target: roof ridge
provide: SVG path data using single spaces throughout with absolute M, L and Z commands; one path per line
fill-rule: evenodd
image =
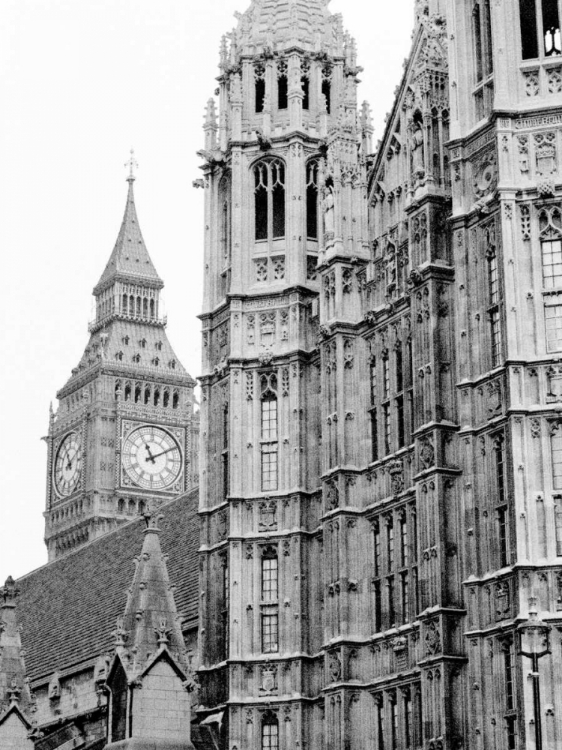
M 47 562 L 43 565 L 35 568 L 17 579 L 17 582 L 22 582 L 39 571 L 47 568 L 68 559 L 72 556 L 81 553 L 81 551 L 103 541 L 120 532 L 126 527 L 130 527 L 134 524 L 143 520 L 143 516 L 138 516 L 129 520 L 106 532 L 101 536 L 91 539 L 80 546 L 69 551 L 64 555 Z M 189 497 L 194 493 L 198 493 L 200 487 L 197 484 L 188 490 L 173 498 L 165 501 L 158 508 L 159 514 L 168 509 L 172 504 L 177 503 Z

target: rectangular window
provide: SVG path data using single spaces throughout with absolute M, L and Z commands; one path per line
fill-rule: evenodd
M 380 530 L 379 526 L 378 521 L 374 531 L 374 571 L 375 577 L 379 577 L 381 572 L 381 537 Z
M 506 710 L 511 711 L 515 709 L 515 688 L 514 681 L 513 658 L 513 650 L 511 644 L 505 646 L 504 655 L 504 672 L 505 690 Z
M 264 440 L 277 441 L 277 398 L 264 398 L 262 401 L 262 439 Z
M 393 575 L 387 578 L 388 602 L 388 627 L 394 627 L 396 624 L 396 617 L 395 594 L 395 584 Z
M 553 486 L 555 490 L 562 490 L 562 434 L 560 430 L 557 430 L 551 437 L 551 447 L 553 476 Z
M 508 516 L 508 510 L 507 506 L 503 506 L 497 510 L 499 546 L 500 562 L 500 567 L 506 567 L 509 563 L 509 539 Z
M 536 5 L 536 0 L 520 0 L 520 16 L 522 49 L 522 56 L 523 60 L 538 58 L 538 35 Z
M 377 698 L 377 750 L 385 750 L 385 728 L 384 705 L 384 697 L 382 693 L 375 697 Z
M 389 516 L 387 523 L 387 561 L 388 571 L 392 571 L 394 568 L 394 525 L 392 516 Z
M 381 585 L 380 581 L 376 581 L 373 585 L 374 585 L 374 614 L 375 618 L 374 627 L 374 632 L 377 633 L 382 630 L 382 600 Z
M 554 496 L 555 508 L 555 526 L 556 548 L 556 556 L 562 557 L 562 496 Z
M 409 621 L 409 581 L 408 572 L 403 572 L 401 575 L 401 615 L 403 625 Z
M 547 342 L 547 352 L 562 351 L 562 304 L 551 303 L 547 300 L 545 307 L 546 336 Z
M 278 652 L 278 616 L 277 611 L 273 612 L 266 611 L 262 613 L 261 633 L 262 637 L 262 653 L 274 653 Z
M 489 296 L 489 305 L 497 305 L 499 302 L 499 284 L 498 263 L 496 254 L 494 252 L 488 259 L 488 274 Z
M 403 360 L 402 347 L 400 343 L 396 349 L 395 361 L 396 383 L 396 390 L 400 393 L 403 389 L 404 381 L 403 364 Z
M 409 563 L 409 549 L 408 526 L 406 514 L 405 511 L 400 520 L 400 561 L 401 567 L 407 567 Z
M 502 342 L 501 319 L 499 310 L 495 310 L 490 313 L 491 361 L 492 367 L 497 367 L 501 364 L 502 346 Z
M 222 625 L 223 654 L 223 658 L 227 659 L 229 655 L 229 595 L 230 591 L 229 570 L 228 559 L 225 555 L 222 562 L 222 594 L 223 608 L 221 613 Z
M 506 478 L 505 455 L 505 447 L 503 435 L 496 436 L 495 453 L 496 485 L 499 504 L 503 504 L 505 502 L 506 494 Z
M 378 428 L 377 413 L 376 409 L 371 409 L 370 415 L 371 431 L 371 458 L 373 462 L 378 460 L 379 456 L 378 449 Z
M 277 490 L 278 486 L 278 456 L 276 444 L 262 445 L 261 462 L 261 479 L 262 491 L 270 491 Z
M 516 716 L 510 716 L 506 718 L 507 747 L 507 750 L 517 750 L 517 735 L 516 720 Z
M 550 289 L 562 286 L 562 240 L 550 240 L 541 242 L 543 263 L 543 281 L 545 289 Z
M 370 364 L 370 390 L 371 406 L 377 406 L 377 378 L 376 361 L 372 360 Z
M 228 452 L 224 451 L 221 457 L 222 469 L 222 490 L 223 498 L 225 501 L 228 497 L 229 491 L 229 459 Z
M 388 399 L 390 392 L 390 368 L 388 356 L 383 359 L 383 395 L 384 399 Z
M 401 394 L 396 400 L 396 407 L 398 448 L 403 448 L 405 445 L 405 426 L 404 403 L 404 398 Z
M 395 750 L 398 746 L 398 712 L 397 707 L 396 696 L 392 695 L 390 698 L 390 712 L 391 734 L 391 746 L 393 750 Z
M 279 750 L 279 727 L 277 722 L 264 722 L 262 726 L 262 750 Z
M 404 732 L 405 746 L 406 750 L 411 750 L 412 746 L 413 711 L 410 690 L 404 695 L 403 705 L 404 709 Z
M 382 408 L 383 412 L 384 432 L 384 443 L 385 455 L 389 455 L 391 451 L 391 432 L 390 409 L 390 404 L 385 404 Z
M 278 557 L 262 557 L 262 601 L 273 602 L 278 600 Z

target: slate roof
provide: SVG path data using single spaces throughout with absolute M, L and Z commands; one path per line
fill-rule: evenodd
M 153 287 L 161 288 L 163 283 L 156 271 L 144 242 L 140 228 L 135 207 L 133 186 L 134 178 L 128 178 L 129 186 L 125 211 L 119 234 L 111 256 L 101 277 L 94 290 L 94 294 L 97 294 L 110 285 L 118 278 L 141 282 Z
M 48 678 L 57 670 L 62 673 L 81 663 L 88 662 L 111 650 L 114 642 L 112 635 L 118 617 L 124 614 L 127 598 L 126 592 L 132 584 L 134 573 L 133 558 L 141 553 L 146 525 L 144 519 L 140 518 L 130 522 L 58 560 L 52 562 L 20 579 L 17 615 L 22 627 L 21 637 L 26 654 L 27 673 L 32 682 Z M 177 610 L 184 618 L 184 628 L 196 625 L 198 613 L 198 574 L 197 551 L 199 544 L 199 528 L 197 515 L 198 493 L 197 488 L 158 509 L 164 517 L 160 520 L 162 552 L 168 555 L 168 570 L 171 584 L 176 586 L 174 593 Z

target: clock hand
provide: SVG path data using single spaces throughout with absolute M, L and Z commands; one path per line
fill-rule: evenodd
M 168 449 L 152 456 L 153 459 L 155 459 L 159 457 L 175 450 L 177 450 L 176 449 L 175 445 L 174 447 Z
M 148 453 L 148 457 L 147 460 L 152 462 L 154 465 L 155 461 L 155 457 L 152 454 L 150 448 L 148 444 L 145 444 L 145 447 Z

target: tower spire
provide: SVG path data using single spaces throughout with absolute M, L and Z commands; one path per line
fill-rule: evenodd
M 17 747 L 32 749 L 34 743 L 28 734 L 32 726 L 28 713 L 33 704 L 24 661 L 19 627 L 16 615 L 16 600 L 19 594 L 14 578 L 9 576 L 0 592 L 0 746 L 4 747 L 18 735 L 21 743 Z

